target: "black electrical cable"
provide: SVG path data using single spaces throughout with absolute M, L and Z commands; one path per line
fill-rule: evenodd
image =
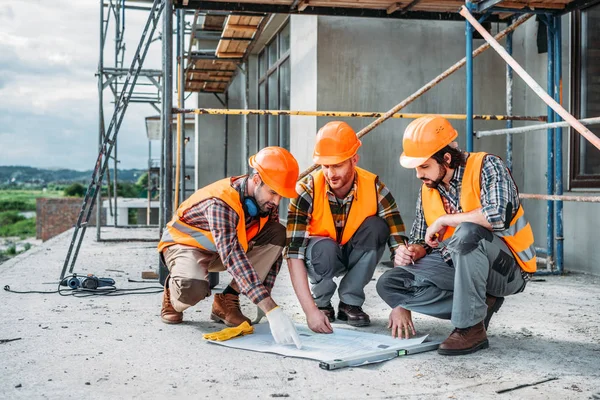
M 104 286 L 98 289 L 76 288 L 69 288 L 61 289 L 61 282 L 59 282 L 57 290 L 53 291 L 19 291 L 11 289 L 9 285 L 5 285 L 3 289 L 7 292 L 21 294 L 55 294 L 57 293 L 62 296 L 84 297 L 99 296 L 106 296 L 110 297 L 140 294 L 153 294 L 162 293 L 164 289 L 162 286 L 155 286 L 139 288 L 121 289 L 117 289 L 116 286 Z M 63 282 L 70 277 L 67 277 L 61 281 Z M 76 275 L 72 275 L 72 277 L 76 277 Z

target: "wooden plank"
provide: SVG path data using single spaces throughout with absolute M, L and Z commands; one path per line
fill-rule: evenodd
M 158 279 L 159 276 L 158 275 L 155 271 L 151 270 L 146 270 L 148 271 L 142 271 L 141 276 L 142 279 Z

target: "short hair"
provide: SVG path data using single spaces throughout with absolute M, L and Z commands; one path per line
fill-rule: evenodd
M 449 153 L 451 157 L 451 160 L 448 166 L 451 169 L 455 169 L 461 166 L 466 166 L 466 159 L 465 155 L 462 150 L 456 147 L 448 145 L 443 148 L 437 152 L 431 157 L 437 162 L 442 165 L 446 164 L 444 157 L 445 153 Z

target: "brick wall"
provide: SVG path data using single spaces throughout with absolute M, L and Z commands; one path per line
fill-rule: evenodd
M 45 241 L 69 229 L 75 225 L 80 212 L 83 200 L 82 198 L 36 198 L 36 219 L 37 231 L 36 238 Z M 88 226 L 95 226 L 96 222 L 96 209 L 93 209 L 91 217 Z M 106 214 L 103 210 L 101 222 L 104 226 L 106 223 Z

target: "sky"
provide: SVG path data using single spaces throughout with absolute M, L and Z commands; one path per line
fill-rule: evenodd
M 81 170 L 93 169 L 98 155 L 98 101 L 97 76 L 99 50 L 100 0 L 0 0 L 0 165 L 21 165 L 42 168 L 65 168 Z M 147 167 L 148 149 L 144 118 L 158 113 L 148 104 L 133 104 L 128 108 L 118 135 L 118 147 L 119 169 Z M 147 18 L 147 11 L 128 11 L 126 15 L 126 28 L 125 35 L 126 49 L 124 66 L 129 67 Z M 151 45 L 144 68 L 160 69 L 161 49 L 160 40 Z M 114 20 L 111 20 L 105 51 L 105 66 L 114 67 Z M 113 109 L 111 92 L 108 88 L 105 92 L 105 120 L 110 121 Z M 157 155 L 155 143 L 152 151 Z M 162 30 L 159 22 L 157 32 Z

